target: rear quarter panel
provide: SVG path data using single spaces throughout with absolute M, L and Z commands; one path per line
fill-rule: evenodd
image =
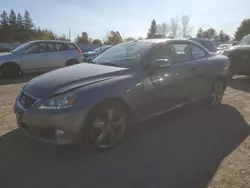
M 227 81 L 228 72 L 229 62 L 229 58 L 223 55 L 218 54 L 214 53 L 211 53 L 208 58 L 208 61 L 204 64 L 205 74 L 206 78 L 210 85 L 214 82 L 214 80 L 220 77 L 224 79 Z
M 83 58 L 82 54 L 81 54 L 75 50 L 74 49 L 72 50 L 61 51 L 63 52 L 62 54 L 64 58 L 64 63 L 65 65 L 67 61 L 71 59 L 75 59 L 79 62 L 82 62 L 82 56 Z

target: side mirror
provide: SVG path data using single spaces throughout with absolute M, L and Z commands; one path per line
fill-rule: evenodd
M 151 63 L 150 68 L 152 70 L 157 70 L 166 68 L 170 66 L 171 64 L 170 60 L 166 59 L 157 59 L 155 60 Z

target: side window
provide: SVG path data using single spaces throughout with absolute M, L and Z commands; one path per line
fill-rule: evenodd
M 187 43 L 180 43 L 178 44 L 172 44 L 172 48 L 175 52 L 176 55 L 175 56 L 173 60 L 171 61 L 178 62 L 183 62 L 192 60 L 191 52 L 190 49 L 190 45 Z
M 39 52 L 39 48 L 38 44 L 34 44 L 30 46 L 24 51 L 27 53 L 38 53 Z
M 55 45 L 52 43 L 47 43 L 47 48 L 48 52 L 56 51 L 55 50 Z
M 156 53 L 153 60 L 160 59 L 168 59 L 166 52 L 166 47 L 161 47 Z
M 69 50 L 76 50 L 76 49 L 75 45 L 71 44 L 69 44 L 67 45 Z
M 196 45 L 192 44 L 191 43 L 191 48 L 192 54 L 194 59 L 199 59 L 205 56 L 206 56 L 206 52 L 202 49 Z
M 55 50 L 57 51 L 61 51 L 66 50 L 66 46 L 64 44 L 60 43 L 56 43 L 55 46 Z
M 44 43 L 39 43 L 39 52 L 46 52 L 46 44 Z
M 179 43 L 181 44 L 169 44 L 164 47 L 161 48 L 157 53 L 155 57 L 155 59 L 169 59 L 171 62 L 176 63 L 188 61 L 190 61 L 192 58 L 190 50 L 190 48 L 189 44 Z

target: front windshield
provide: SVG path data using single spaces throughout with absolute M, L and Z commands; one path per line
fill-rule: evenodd
M 118 44 L 107 50 L 98 56 L 93 60 L 94 63 L 99 64 L 107 64 L 116 66 L 121 67 L 125 67 L 129 68 L 133 66 L 144 56 L 147 51 L 152 45 L 154 43 L 148 42 L 124 42 L 126 43 L 122 43 Z
M 19 46 L 12 50 L 13 53 L 14 51 L 14 53 L 19 51 L 27 47 L 30 43 L 30 42 L 26 43 L 25 43 Z
M 243 37 L 239 43 L 237 44 L 240 45 L 250 45 L 250 35 L 246 35 L 248 36 Z
M 101 48 L 101 52 L 103 52 L 110 48 L 112 46 L 104 46 Z

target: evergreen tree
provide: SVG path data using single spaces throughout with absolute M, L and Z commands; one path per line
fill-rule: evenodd
M 8 25 L 8 18 L 9 20 L 8 15 L 6 11 L 3 11 L 1 15 L 0 14 L 1 20 L 0 22 L 1 26 Z
M 24 40 L 27 41 L 32 39 L 33 38 L 34 30 L 34 24 L 30 16 L 30 13 L 26 10 L 23 17 L 23 21 L 24 33 Z
M 228 34 L 224 33 L 224 32 L 222 29 L 216 37 L 215 36 L 216 40 L 217 41 L 224 42 L 228 42 L 230 40 L 230 36 Z
M 20 13 L 17 14 L 16 29 L 17 29 L 16 32 L 16 37 L 15 41 L 22 42 L 23 42 L 24 31 L 23 20 L 23 19 Z
M 155 34 L 156 36 L 157 29 L 157 25 L 155 19 L 153 19 L 151 23 L 151 25 L 148 31 L 148 38 L 154 38 Z
M 201 28 L 200 27 L 196 35 L 197 38 L 203 38 L 203 29 Z
M 8 22 L 10 27 L 10 31 L 9 36 L 10 34 L 11 41 L 15 41 L 16 40 L 17 28 L 17 18 L 15 13 L 13 9 L 11 9 L 9 16 Z
M 1 27 L 0 34 L 0 41 L 4 42 L 8 42 L 12 39 L 11 38 L 9 34 L 10 32 L 9 19 L 8 15 L 6 11 L 3 11 L 1 15 L 0 16 L 0 29 Z
M 13 9 L 12 11 L 11 9 L 9 16 L 8 15 L 6 11 L 3 11 L 0 15 L 0 42 L 26 42 L 30 40 L 39 40 L 37 39 L 46 40 L 54 40 L 56 39 L 56 35 L 50 30 L 46 29 L 35 28 L 31 17 L 28 11 L 25 11 L 24 16 L 20 16 L 22 15 L 20 13 L 16 14 Z

